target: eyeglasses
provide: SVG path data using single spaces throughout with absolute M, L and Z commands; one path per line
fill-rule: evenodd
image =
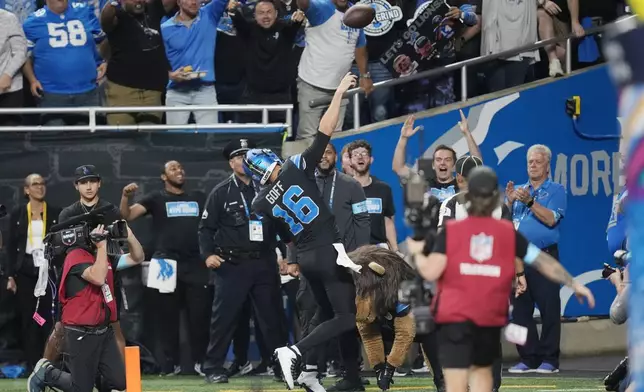
M 350 154 L 352 158 L 353 157 L 359 158 L 362 157 L 368 157 L 370 156 L 369 152 L 365 151 L 355 152 L 357 151 L 355 151 Z
M 43 182 L 35 182 L 29 185 L 32 187 L 45 186 L 47 185 Z

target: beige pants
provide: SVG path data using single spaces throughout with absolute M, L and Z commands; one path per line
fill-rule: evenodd
M 151 106 L 162 106 L 161 97 L 162 93 L 158 91 L 138 89 L 124 86 L 114 83 L 108 80 L 106 86 L 106 103 L 108 107 L 128 107 Z M 107 114 L 107 121 L 109 125 L 134 125 L 144 123 L 161 124 L 162 116 L 162 112 L 137 112 L 133 113 L 111 113 Z

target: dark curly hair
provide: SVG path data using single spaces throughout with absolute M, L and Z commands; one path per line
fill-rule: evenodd
M 395 309 L 398 299 L 398 292 L 401 282 L 414 279 L 416 274 L 412 267 L 407 264 L 397 253 L 374 245 L 363 246 L 348 254 L 349 258 L 355 263 L 362 266 L 361 274 L 354 274 L 354 279 L 356 287 L 356 295 L 363 297 L 371 297 L 374 310 L 379 317 L 382 317 Z M 384 274 L 380 274 L 374 270 L 378 270 L 377 266 L 372 269 L 370 265 L 372 262 L 384 268 Z

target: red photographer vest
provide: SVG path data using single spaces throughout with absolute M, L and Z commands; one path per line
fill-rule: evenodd
M 444 273 L 437 283 L 437 294 L 434 298 L 434 315 L 438 324 L 470 321 L 479 326 L 505 326 L 508 319 L 509 300 L 515 273 L 515 231 L 511 222 L 490 217 L 470 217 L 460 221 L 454 220 L 448 221 L 445 228 L 447 264 Z
M 74 249 L 67 254 L 64 261 L 62 277 L 59 288 L 59 299 L 62 306 L 61 320 L 64 325 L 72 325 L 92 327 L 105 325 L 117 321 L 117 317 L 116 300 L 114 296 L 114 288 L 113 271 L 111 265 L 108 269 L 106 280 L 109 290 L 110 295 L 108 296 L 111 300 L 107 303 L 102 287 L 94 285 L 88 282 L 82 290 L 72 297 L 68 298 L 65 292 L 66 280 L 71 269 L 75 266 L 81 264 L 93 264 L 95 261 L 95 257 L 84 249 Z

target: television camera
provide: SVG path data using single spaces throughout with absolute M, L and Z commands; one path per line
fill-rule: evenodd
M 403 182 L 403 188 L 405 207 L 405 222 L 413 231 L 412 238 L 417 241 L 432 241 L 438 222 L 438 214 L 440 207 L 440 200 L 429 193 L 429 184 L 422 171 L 411 173 L 410 177 Z M 417 334 L 426 334 L 432 331 L 434 327 L 434 322 L 430 307 L 432 296 L 432 284 L 423 280 L 419 275 L 415 279 L 401 282 L 398 294 L 400 303 L 410 305 L 416 325 Z
M 104 235 L 91 232 L 103 218 L 102 214 L 113 207 L 110 205 L 71 218 L 65 221 L 52 226 L 51 231 L 44 239 L 45 249 L 45 257 L 51 262 L 58 260 L 60 256 L 64 255 L 70 248 L 77 247 L 92 249 L 94 243 L 105 240 L 126 240 L 128 236 L 127 225 L 124 220 L 118 220 L 111 224 L 106 226 Z
M 616 266 L 614 267 L 608 264 L 609 263 L 604 263 L 604 268 L 602 272 L 602 276 L 604 279 L 608 279 L 610 275 L 614 273 L 619 272 L 623 279 L 623 271 L 627 266 L 629 262 L 630 256 L 630 252 L 623 250 L 618 250 L 613 255 L 615 262 Z

